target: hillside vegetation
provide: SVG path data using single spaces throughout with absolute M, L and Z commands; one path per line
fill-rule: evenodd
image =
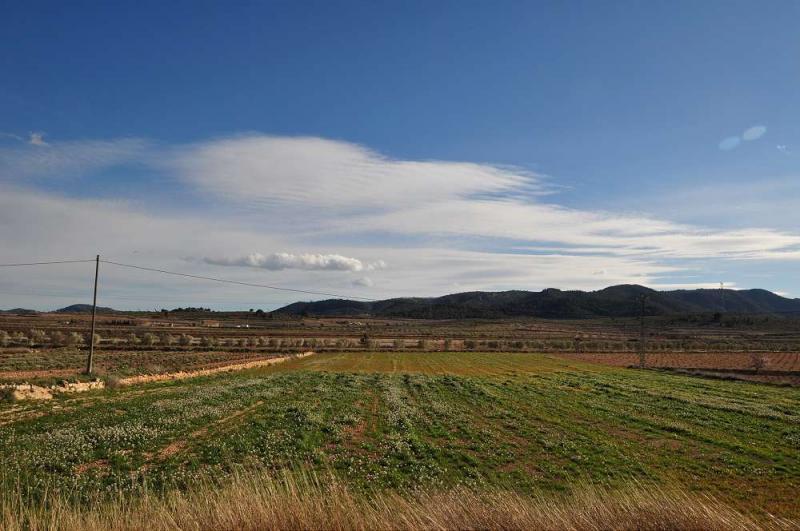
M 376 317 L 391 317 L 453 319 L 464 318 L 535 317 L 565 319 L 601 317 L 630 317 L 640 315 L 640 297 L 646 296 L 645 314 L 650 316 L 689 313 L 725 312 L 751 314 L 800 312 L 800 299 L 788 299 L 765 290 L 723 290 L 709 289 L 658 291 L 636 285 L 619 285 L 592 292 L 547 289 L 540 292 L 520 291 L 459 293 L 436 298 L 400 298 L 369 302 L 335 299 L 312 302 L 298 302 L 279 309 L 276 313 L 325 316 L 342 315 L 368 315 Z

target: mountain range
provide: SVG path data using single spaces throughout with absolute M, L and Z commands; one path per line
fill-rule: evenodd
M 519 290 L 498 292 L 466 292 L 431 298 L 398 298 L 367 302 L 339 299 L 332 299 L 313 302 L 296 302 L 273 312 L 294 315 L 399 317 L 412 318 L 478 318 L 533 317 L 568 319 L 602 317 L 630 317 L 640 315 L 641 299 L 645 296 L 645 314 L 650 316 L 689 313 L 723 312 L 745 314 L 800 313 L 800 299 L 789 299 L 763 289 L 733 290 L 707 289 L 659 291 L 637 285 L 618 285 L 595 291 L 564 291 L 552 288 L 537 292 Z

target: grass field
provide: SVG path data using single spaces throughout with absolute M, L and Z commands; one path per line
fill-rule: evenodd
M 614 489 L 643 484 L 680 485 L 694 492 L 711 494 L 736 508 L 761 515 L 769 513 L 791 518 L 800 517 L 796 496 L 800 483 L 800 389 L 721 381 L 595 365 L 543 355 L 515 353 L 408 353 L 323 353 L 269 368 L 177 382 L 94 392 L 43 403 L 0 404 L 0 460 L 5 482 L 4 492 L 32 501 L 59 491 L 90 500 L 100 493 L 137 491 L 145 482 L 150 489 L 185 487 L 208 475 L 224 479 L 240 466 L 256 466 L 270 470 L 309 468 L 333 473 L 353 489 L 406 489 L 410 487 L 500 489 L 521 493 L 566 492 L 593 484 Z

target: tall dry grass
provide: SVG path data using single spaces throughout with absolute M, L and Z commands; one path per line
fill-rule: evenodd
M 580 493 L 559 497 L 527 496 L 506 492 L 478 492 L 461 488 L 441 492 L 419 491 L 403 494 L 394 492 L 356 493 L 332 476 L 319 477 L 308 473 L 287 473 L 277 477 L 261 471 L 236 473 L 223 488 L 216 481 L 203 481 L 189 491 L 157 496 L 145 493 L 136 496 L 78 506 L 61 497 L 54 497 L 34 506 L 26 505 L 13 495 L 3 495 L 0 528 L 11 531 L 22 530 L 223 530 L 310 529 L 348 530 L 399 529 L 410 530 L 433 529 L 558 529 L 581 530 L 626 529 L 657 530 L 690 529 L 797 529 L 797 522 L 777 520 L 759 521 L 709 497 L 691 495 L 679 489 L 638 487 L 623 493 L 584 488 Z

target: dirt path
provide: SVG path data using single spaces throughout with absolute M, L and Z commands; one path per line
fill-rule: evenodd
M 52 369 L 48 370 L 39 370 L 17 371 L 0 372 L 0 379 L 14 381 L 23 381 L 41 378 L 64 378 L 73 376 L 79 373 L 79 369 Z

